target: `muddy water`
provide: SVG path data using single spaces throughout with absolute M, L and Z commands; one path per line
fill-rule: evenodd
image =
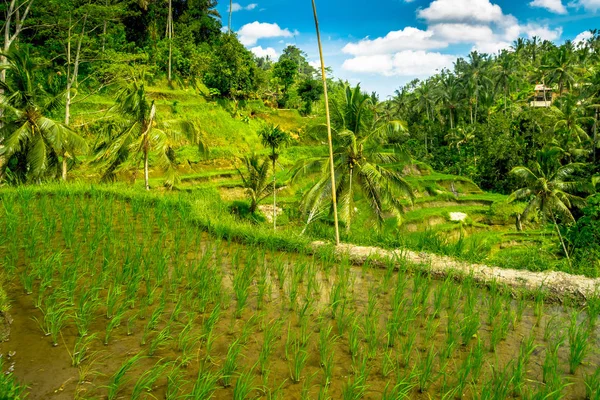
M 334 368 L 327 395 L 333 399 L 342 398 L 345 387 L 359 379 L 362 359 L 368 372 L 363 399 L 377 399 L 400 378 L 417 385 L 407 393 L 410 398 L 440 398 L 456 385 L 462 365 L 477 343 L 482 343 L 484 358 L 481 375 L 464 388 L 463 397 L 472 398 L 492 385 L 493 370 L 502 370 L 516 360 L 524 339 L 532 337 L 535 345 L 527 364 L 524 392 L 544 390 L 542 371 L 547 349 L 560 336 L 567 336 L 573 308 L 514 299 L 502 292 L 477 289 L 474 284 L 435 281 L 426 276 L 413 276 L 406 272 L 351 266 L 346 262 L 330 263 L 303 256 L 266 252 L 211 239 L 165 214 L 146 209 L 135 211 L 128 205 L 116 201 L 109 206 L 100 201 L 80 200 L 72 205 L 60 199 L 28 201 L 27 208 L 36 215 L 28 220 L 20 217 L 17 238 L 19 257 L 15 274 L 7 284 L 12 306 L 13 323 L 10 341 L 0 344 L 0 351 L 5 357 L 16 352 L 4 366 L 14 365 L 14 375 L 30 387 L 30 399 L 107 398 L 109 379 L 129 357 L 139 353 L 145 355 L 129 372 L 117 398 L 130 398 L 135 382 L 156 364 L 171 363 L 152 386 L 152 393 L 143 392 L 140 398 L 165 398 L 168 392 L 167 375 L 181 378 L 179 395 L 191 393 L 199 370 L 218 372 L 223 367 L 230 344 L 241 337 L 243 345 L 235 373 L 249 372 L 253 378 L 252 397 L 292 399 L 318 398 L 324 379 L 318 347 L 320 330 L 330 326 L 336 339 L 332 341 Z M 78 368 L 72 367 L 70 356 L 78 336 L 74 310 L 62 331 L 58 346 L 54 347 L 33 318 L 43 321 L 43 313 L 34 306 L 40 285 L 37 280 L 32 294 L 26 295 L 18 276 L 39 258 L 57 252 L 62 251 L 62 262 L 46 295 L 60 293 L 61 270 L 74 263 L 78 255 L 89 253 L 79 265 L 86 271 L 78 281 L 78 296 L 93 286 L 91 273 L 103 268 L 108 271 L 99 298 L 103 301 L 96 311 L 90 332 L 98 334 L 89 347 L 90 357 Z M 107 347 L 103 343 L 107 324 L 106 301 L 111 274 L 117 274 L 128 261 L 144 263 L 152 272 L 149 279 L 156 291 L 153 304 L 128 328 L 127 320 L 140 312 L 142 299 L 147 295 L 145 282 L 140 285 L 134 308 L 127 307 L 122 324 L 114 329 Z M 578 399 L 585 397 L 584 375 L 592 373 L 600 362 L 599 328 L 593 326 L 589 331 L 589 352 L 574 375 L 569 374 L 569 342 L 567 337 L 558 353 L 558 374 L 567 386 L 557 398 Z M 205 340 L 198 341 L 188 353 L 189 365 L 178 367 L 184 354 L 177 348 L 178 336 L 190 317 L 193 321 L 192 334 L 200 335 L 204 323 L 217 303 L 223 311 L 214 329 L 214 342 L 208 355 Z M 85 213 L 81 211 L 87 201 L 91 202 L 93 215 L 101 213 L 93 207 L 111 207 L 106 217 L 91 222 L 87 235 L 76 236 L 82 245 L 66 245 L 61 225 L 65 214 L 80 212 L 77 228 L 83 231 Z M 460 335 L 456 338 L 457 344 L 448 358 L 438 355 L 447 347 L 449 326 L 457 330 L 464 326 L 469 304 L 479 316 L 480 327 L 466 345 L 462 345 Z M 291 355 L 286 360 L 286 344 L 304 331 L 308 338 L 305 350 L 308 355 L 299 383 L 293 383 L 290 375 Z M 234 292 L 234 278 L 245 265 L 254 271 L 247 306 L 236 316 L 237 297 Z M 277 322 L 281 325 L 268 366 L 268 376 L 262 375 L 257 363 L 267 329 Z M 394 297 L 404 299 L 401 321 L 411 318 L 395 335 L 394 347 L 387 347 L 386 325 L 392 313 Z M 212 272 L 210 277 L 195 275 L 193 279 L 205 279 L 209 285 L 196 285 L 184 278 L 177 282 L 175 276 L 201 263 Z M 164 293 L 165 307 L 157 325 L 150 331 L 145 345 L 141 345 L 144 328 Z M 332 318 L 335 286 L 346 289 L 345 317 Z M 169 325 L 171 339 L 153 355 L 148 355 L 151 340 Z M 506 336 L 491 352 L 490 342 L 504 315 L 511 317 Z M 43 220 L 54 213 L 59 221 L 50 241 L 43 241 Z M 432 374 L 421 393 L 418 386 L 431 346 L 435 354 L 431 364 Z M 237 374 L 227 388 L 219 380 L 213 398 L 228 399 L 233 397 Z M 96 251 L 88 251 L 95 233 L 110 223 L 109 240 L 99 243 Z M 407 359 L 386 376 L 382 373 L 386 353 L 395 359 Z M 165 281 L 157 278 L 158 251 L 167 260 L 169 273 Z M 260 309 L 258 295 L 261 265 L 265 265 L 266 296 Z M 26 246 L 30 234 L 38 236 L 38 254 L 33 258 L 27 255 Z M 10 243 L 0 244 L 0 262 L 8 270 Z M 374 347 L 369 355 L 367 320 L 375 321 Z M 359 353 L 351 356 L 350 335 L 356 324 Z M 179 298 L 183 299 L 181 316 L 175 321 L 169 320 Z M 199 301 L 200 291 L 217 293 L 204 304 Z M 406 358 L 405 345 L 413 336 L 416 343 Z M 304 319 L 299 316 L 307 298 L 312 300 Z M 586 313 L 580 313 L 578 325 L 588 327 Z M 444 290 L 437 316 L 435 297 Z M 280 290 L 280 270 L 285 273 L 284 288 Z M 26 208 L 17 204 L 14 212 L 21 215 Z M 8 232 L 5 223 L 0 223 L 0 233 Z M 40 225 L 35 231 L 26 228 L 31 223 Z M 153 224 L 150 229 L 139 226 L 141 222 Z M 511 386 L 510 396 L 519 395 Z M 297 300 L 290 301 L 297 289 Z M 490 311 L 499 316 L 489 319 Z

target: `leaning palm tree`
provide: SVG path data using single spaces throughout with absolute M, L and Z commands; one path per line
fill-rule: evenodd
M 272 188 L 270 185 L 268 177 L 269 169 L 269 161 L 268 157 L 261 162 L 260 158 L 257 155 L 253 154 L 250 156 L 246 156 L 241 159 L 246 171 L 244 172 L 238 168 L 237 170 L 241 178 L 247 195 L 250 201 L 250 213 L 255 213 L 258 208 L 259 203 L 270 195 Z
M 400 121 L 381 121 L 373 112 L 374 108 L 368 95 L 361 93 L 359 86 L 353 90 L 346 86 L 344 100 L 340 103 L 334 103 L 334 172 L 337 183 L 335 187 L 336 196 L 339 200 L 340 215 L 349 232 L 355 208 L 354 201 L 358 191 L 362 193 L 381 227 L 388 211 L 398 215 L 405 209 L 399 198 L 406 197 L 412 201 L 413 195 L 411 187 L 399 171 L 409 159 L 405 152 L 396 146 L 388 144 L 388 138 L 406 129 Z M 302 201 L 302 208 L 308 215 L 307 225 L 323 215 L 332 203 L 328 194 L 331 190 L 331 173 L 327 165 L 328 157 L 316 157 L 302 162 L 296 166 L 294 177 L 301 173 L 321 170 L 321 177 L 305 195 Z
M 0 141 L 4 145 L 0 150 L 0 156 L 4 159 L 0 172 L 1 178 L 8 168 L 17 181 L 38 180 L 51 174 L 56 175 L 61 167 L 62 176 L 66 178 L 67 159 L 73 159 L 77 153 L 87 152 L 87 145 L 84 139 L 65 125 L 52 119 L 50 115 L 60 104 L 59 97 L 53 97 L 40 85 L 35 82 L 34 74 L 37 67 L 27 53 L 18 51 L 6 54 L 7 64 L 0 66 L 1 69 L 7 72 L 6 82 L 0 82 L 0 88 L 4 90 L 0 97 L 0 107 L 3 111 Z M 61 157 L 63 162 L 59 163 Z
M 271 148 L 271 153 L 269 157 L 272 161 L 273 181 L 273 225 L 275 231 L 276 229 L 277 210 L 276 205 L 276 164 L 280 154 L 277 152 L 280 148 L 289 144 L 291 140 L 291 136 L 285 131 L 284 131 L 277 126 L 269 124 L 263 127 L 258 133 L 261 139 L 261 143 L 266 147 Z
M 557 217 L 568 224 L 575 221 L 571 211 L 572 207 L 582 207 L 585 203 L 585 199 L 574 194 L 582 189 L 582 185 L 574 179 L 573 175 L 583 164 L 569 164 L 561 167 L 559 159 L 565 151 L 557 147 L 551 147 L 546 149 L 538 151 L 536 155 L 537 159 L 532 169 L 520 166 L 513 169 L 510 173 L 521 179 L 524 186 L 511 194 L 508 201 L 527 201 L 528 203 L 521 215 L 519 221 L 525 221 L 533 211 L 538 210 L 544 219 L 549 219 L 553 222 L 569 264 L 571 263 L 568 252 L 557 222 Z M 519 223 L 517 229 L 522 229 Z

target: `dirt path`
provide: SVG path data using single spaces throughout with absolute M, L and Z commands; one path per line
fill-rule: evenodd
M 546 290 L 550 300 L 559 301 L 569 298 L 585 303 L 586 298 L 600 294 L 600 278 L 592 278 L 555 271 L 535 272 L 494 267 L 481 264 L 473 264 L 460 261 L 448 257 L 416 252 L 404 249 L 394 250 L 387 250 L 376 247 L 359 246 L 348 244 L 341 244 L 336 250 L 338 254 L 348 255 L 352 263 L 362 264 L 370 257 L 385 259 L 403 259 L 412 264 L 426 266 L 434 276 L 445 277 L 452 273 L 462 276 L 472 275 L 475 280 L 485 286 L 494 282 L 516 289 L 538 290 L 541 286 Z M 319 248 L 326 246 L 325 242 L 313 242 L 312 247 Z

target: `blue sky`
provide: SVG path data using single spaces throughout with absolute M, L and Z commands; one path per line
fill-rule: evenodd
M 495 53 L 510 46 L 518 37 L 538 37 L 560 43 L 584 38 L 590 29 L 600 28 L 600 0 L 353 0 L 316 0 L 321 27 L 326 65 L 332 68 L 335 77 L 347 80 L 354 84 L 360 83 L 365 90 L 378 92 L 382 99 L 392 94 L 398 87 L 415 78 L 425 78 L 445 67 L 451 67 L 457 57 L 465 56 L 472 50 L 489 53 Z M 288 44 L 296 45 L 308 54 L 309 61 L 318 66 L 318 51 L 310 0 L 235 0 L 232 29 L 237 32 L 242 43 L 256 54 L 277 57 Z M 221 1 L 218 6 L 225 26 L 228 21 L 229 1 Z

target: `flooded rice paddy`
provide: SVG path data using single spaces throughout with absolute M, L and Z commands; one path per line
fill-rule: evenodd
M 205 235 L 188 222 L 190 210 L 182 203 L 138 200 L 123 201 L 101 191 L 90 196 L 36 196 L 26 192 L 0 196 L 0 258 L 13 319 L 9 341 L 0 344 L 4 369 L 28 387 L 29 399 L 212 399 L 424 399 L 435 398 L 502 399 L 506 398 L 567 399 L 600 398 L 600 331 L 596 323 L 600 302 L 593 298 L 585 309 L 545 303 L 543 288 L 533 293 L 512 292 L 497 284 L 481 290 L 469 278 L 458 284 L 451 276 L 438 282 L 425 273 L 412 273 L 409 265 L 398 259 L 384 268 L 353 266 L 348 262 L 242 246 Z

